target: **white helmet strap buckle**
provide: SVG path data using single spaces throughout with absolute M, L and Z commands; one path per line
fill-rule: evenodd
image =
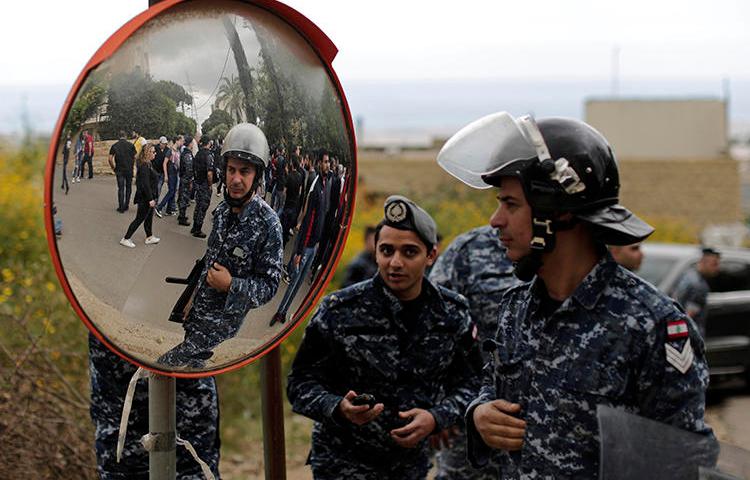
M 586 187 L 578 175 L 565 158 L 554 159 L 554 170 L 549 174 L 550 179 L 560 184 L 568 194 L 574 194 L 584 191 Z M 539 129 L 534 119 L 531 115 L 526 115 L 517 119 L 531 145 L 535 148 L 539 162 L 542 163 L 552 159 L 549 150 Z

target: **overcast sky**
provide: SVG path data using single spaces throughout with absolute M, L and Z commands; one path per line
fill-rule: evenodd
M 610 77 L 615 46 L 619 47 L 619 70 L 621 77 L 722 77 L 737 78 L 750 77 L 750 1 L 583 1 L 496 2 L 465 0 L 457 2 L 382 0 L 376 2 L 291 0 L 286 2 L 307 16 L 329 35 L 341 52 L 333 64 L 342 82 L 367 79 L 462 79 L 548 77 Z M 91 55 L 115 30 L 148 6 L 146 0 L 68 0 L 44 3 L 43 14 L 37 1 L 15 1 L 4 4 L 4 17 L 9 20 L 0 31 L 0 44 L 4 45 L 0 61 L 1 72 L 0 86 L 45 85 L 71 85 Z

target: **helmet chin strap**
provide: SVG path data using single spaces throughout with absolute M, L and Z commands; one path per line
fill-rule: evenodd
M 555 220 L 555 213 L 541 213 L 532 211 L 532 239 L 530 243 L 531 252 L 517 261 L 514 266 L 514 273 L 516 277 L 523 281 L 530 281 L 537 273 L 539 269 L 543 264 L 542 255 L 554 250 L 556 242 L 556 232 L 564 230 L 570 230 L 578 223 L 578 219 L 574 217 L 568 220 Z
M 551 213 L 545 214 L 541 214 L 538 212 L 532 212 L 532 239 L 530 243 L 531 252 L 517 261 L 514 266 L 514 273 L 521 281 L 530 281 L 537 273 L 539 269 L 543 264 L 542 257 L 543 253 L 549 252 L 553 250 L 555 245 L 555 228 L 556 224 Z

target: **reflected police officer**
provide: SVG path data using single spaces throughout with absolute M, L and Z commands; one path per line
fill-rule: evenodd
M 392 195 L 385 202 L 385 219 L 378 225 L 376 237 L 376 257 L 380 273 L 373 278 L 333 293 L 325 298 L 308 325 L 288 379 L 287 393 L 294 411 L 315 420 L 309 460 L 315 479 L 417 479 L 426 477 L 429 467 L 427 436 L 454 426 L 472 398 L 476 395 L 481 360 L 465 299 L 456 293 L 432 284 L 424 276 L 424 270 L 436 258 L 436 226 L 430 215 L 405 197 Z M 357 395 L 368 394 L 375 397 L 372 405 L 357 405 Z
M 625 245 L 642 241 L 654 230 L 618 203 L 619 177 L 615 157 L 605 139 L 589 125 L 573 119 L 551 118 L 535 122 L 532 116 L 514 118 L 505 112 L 484 117 L 463 128 L 447 142 L 437 158 L 442 167 L 472 187 L 482 188 L 499 187 L 499 205 L 490 222 L 501 230 L 501 238 L 520 278 L 527 282 L 508 290 L 501 301 L 492 362 L 486 364 L 481 393 L 466 412 L 469 458 L 479 466 L 494 454 L 501 466 L 501 478 L 596 478 L 599 472 L 599 436 L 596 414 L 597 403 L 621 409 L 697 433 L 713 435 L 704 421 L 705 397 L 708 375 L 703 342 L 693 322 L 669 299 L 643 280 L 616 264 L 604 245 Z
M 162 356 L 157 362 L 167 365 L 202 368 L 216 346 L 237 334 L 249 310 L 260 306 L 271 300 L 277 291 L 281 276 L 283 255 L 280 222 L 278 216 L 256 192 L 269 160 L 269 151 L 266 137 L 256 125 L 244 123 L 235 126 L 228 132 L 221 153 L 225 160 L 225 177 L 224 199 L 213 212 L 213 225 L 204 259 L 205 265 L 199 279 L 192 306 L 183 325 L 185 332 L 184 341 Z
M 193 225 L 191 231 L 192 236 L 205 239 L 206 235 L 202 230 L 203 223 L 208 209 L 210 205 L 211 195 L 211 189 L 214 179 L 214 165 L 213 156 L 210 149 L 211 141 L 208 136 L 205 135 L 200 138 L 200 148 L 194 159 L 193 166 L 194 175 L 193 180 L 193 186 L 195 194 L 195 206 L 193 218 Z
M 184 143 L 180 150 L 179 171 L 178 220 L 178 224 L 184 226 L 190 226 L 187 216 L 187 209 L 190 204 L 190 195 L 193 188 L 193 159 L 192 147 L 194 140 L 192 136 L 186 135 L 184 138 Z
M 481 344 L 486 339 L 493 339 L 497 329 L 497 308 L 502 296 L 507 289 L 521 282 L 513 273 L 513 264 L 506 254 L 506 250 L 500 241 L 499 230 L 488 225 L 471 230 L 458 236 L 439 257 L 429 275 L 429 279 L 436 284 L 460 293 L 468 299 L 472 319 L 478 327 L 478 340 Z M 450 448 L 442 448 L 437 456 L 437 480 L 457 479 L 472 480 L 497 478 L 497 465 L 491 464 L 479 469 L 472 467 L 467 460 L 465 429 L 462 421 L 460 430 L 457 435 L 449 440 Z M 492 357 L 487 351 L 482 350 L 484 364 Z

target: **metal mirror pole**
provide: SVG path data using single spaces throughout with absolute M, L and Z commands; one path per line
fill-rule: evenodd
M 176 381 L 174 377 L 170 377 L 151 374 L 149 378 L 149 432 L 154 438 L 154 443 L 149 450 L 149 480 L 175 480 L 176 476 Z
M 262 424 L 264 448 L 264 461 L 265 479 L 270 480 L 286 480 L 284 423 L 283 408 L 283 401 L 281 389 L 281 363 L 280 346 L 278 346 L 261 358 L 261 380 Z

